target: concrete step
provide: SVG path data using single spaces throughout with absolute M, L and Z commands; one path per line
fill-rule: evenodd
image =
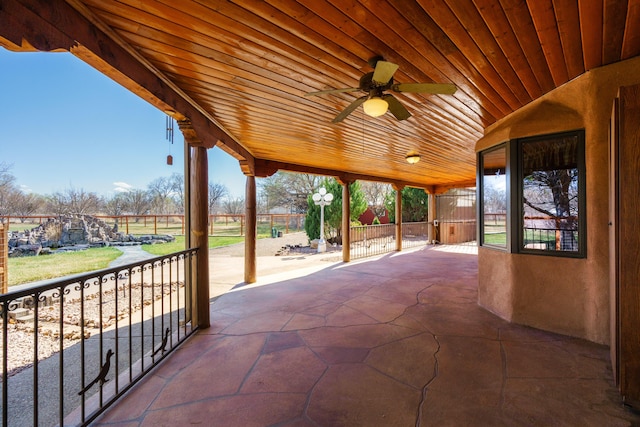
M 35 315 L 31 314 L 23 316 L 19 317 L 18 316 L 15 320 L 19 323 L 29 323 L 33 322 L 34 318 L 34 316 Z
M 8 312 L 10 318 L 14 319 L 18 319 L 20 317 L 28 315 L 29 311 L 28 309 L 22 308 L 18 308 L 14 310 Z

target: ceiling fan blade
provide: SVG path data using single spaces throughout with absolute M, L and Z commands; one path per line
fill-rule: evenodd
M 388 94 L 384 94 L 382 98 L 387 102 L 389 107 L 389 111 L 395 116 L 397 120 L 403 120 L 407 119 L 412 116 L 407 109 L 392 95 Z
M 399 66 L 396 64 L 389 62 L 380 60 L 376 64 L 372 79 L 373 82 L 377 85 L 384 85 L 388 83 L 391 79 Z
M 307 93 L 303 96 L 315 96 L 325 94 L 340 93 L 356 91 L 360 90 L 360 88 L 343 88 L 341 89 L 334 89 L 319 91 Z
M 424 93 L 441 94 L 451 95 L 456 92 L 457 88 L 454 84 L 438 83 L 406 83 L 404 84 L 393 84 L 391 87 L 392 90 L 396 92 Z
M 361 105 L 368 97 L 369 96 L 364 96 L 359 98 L 354 101 L 334 118 L 331 123 L 338 123 L 345 119 L 348 115 Z

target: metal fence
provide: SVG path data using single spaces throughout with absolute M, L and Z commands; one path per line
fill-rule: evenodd
M 355 259 L 378 255 L 391 252 L 396 250 L 395 228 L 395 224 L 378 224 L 374 225 L 352 226 L 350 230 L 351 244 L 350 250 L 351 258 Z M 402 224 L 402 247 L 403 249 L 426 245 L 427 243 L 428 222 L 411 222 Z
M 350 249 L 351 258 L 356 259 L 387 253 L 395 250 L 395 224 L 378 224 L 375 225 L 351 226 L 350 231 L 351 244 Z
M 195 330 L 190 321 L 191 305 L 191 285 L 196 274 L 196 248 L 144 261 L 57 280 L 12 291 L 0 296 L 0 306 L 2 371 L 1 406 L 3 426 L 87 425 Z
M 408 223 L 402 223 L 402 247 L 403 249 L 427 245 L 428 235 L 428 228 L 429 224 L 426 222 L 412 222 Z
M 525 249 L 534 249 L 550 251 L 578 251 L 578 230 L 575 228 L 568 229 L 552 228 L 532 228 L 524 227 L 524 238 L 523 245 Z

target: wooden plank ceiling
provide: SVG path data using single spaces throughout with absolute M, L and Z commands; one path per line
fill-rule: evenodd
M 237 158 L 250 158 L 258 175 L 273 167 L 302 171 L 336 172 L 345 177 L 356 176 L 423 187 L 464 183 L 475 181 L 475 145 L 485 127 L 589 69 L 633 57 L 640 53 L 640 0 L 266 0 L 219 1 L 215 0 L 66 0 L 69 4 L 121 46 L 132 52 L 156 74 L 182 92 L 237 144 Z M 354 92 L 305 97 L 306 92 L 358 86 L 359 77 L 372 70 L 366 61 L 377 55 L 400 66 L 393 79 L 400 83 L 431 82 L 456 84 L 458 91 L 453 95 L 395 94 L 413 116 L 400 122 L 389 113 L 377 119 L 364 115 L 361 107 L 337 125 L 330 121 L 363 92 Z M 423 159 L 413 166 L 407 163 L 404 156 L 413 149 Z

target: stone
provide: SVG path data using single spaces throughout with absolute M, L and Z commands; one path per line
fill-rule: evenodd
M 92 247 L 97 247 L 125 245 L 155 244 L 175 241 L 174 237 L 170 235 L 144 235 L 139 237 L 129 234 L 118 232 L 117 227 L 112 228 L 103 221 L 91 215 L 62 215 L 56 218 L 52 218 L 32 229 L 19 232 L 15 231 L 9 232 L 8 240 L 9 252 L 9 257 L 32 256 L 40 254 L 50 254 L 59 251 L 73 251 L 82 250 Z

